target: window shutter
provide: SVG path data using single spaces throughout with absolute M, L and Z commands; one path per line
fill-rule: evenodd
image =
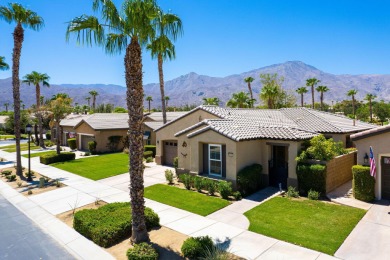
M 203 144 L 203 174 L 209 174 L 209 149 L 208 144 Z
M 222 145 L 222 177 L 225 178 L 226 178 L 226 145 Z

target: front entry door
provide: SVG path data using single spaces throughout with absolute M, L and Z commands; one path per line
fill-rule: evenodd
M 287 151 L 288 147 L 286 146 L 272 146 L 272 158 L 269 162 L 269 182 L 271 186 L 279 187 L 279 182 L 284 190 L 287 188 L 288 169 L 287 156 Z
M 390 157 L 382 157 L 381 174 L 382 199 L 390 199 Z

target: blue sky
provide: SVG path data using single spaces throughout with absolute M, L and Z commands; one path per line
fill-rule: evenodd
M 166 63 L 164 67 L 165 79 L 169 80 L 191 72 L 212 76 L 227 76 L 286 61 L 299 60 L 325 71 L 336 74 L 390 74 L 390 1 L 321 0 L 315 1 L 294 0 L 159 0 L 159 4 L 166 11 L 170 10 L 181 17 L 184 27 L 184 35 L 176 43 L 177 59 Z M 35 11 L 45 19 L 45 27 L 39 32 L 26 30 L 22 53 L 20 77 L 34 70 L 50 75 L 52 84 L 67 83 L 97 83 L 125 85 L 123 60 L 124 54 L 112 56 L 106 55 L 100 47 L 87 47 L 77 45 L 75 39 L 66 44 L 65 38 L 66 22 L 82 14 L 92 14 L 91 0 L 22 0 L 18 2 Z M 0 55 L 6 57 L 6 61 L 10 64 L 13 45 L 12 32 L 15 27 L 0 20 Z M 151 59 L 149 53 L 144 52 L 144 83 L 158 82 L 157 62 Z M 0 78 L 11 77 L 11 72 L 0 72 Z M 1 5 L 6 5 L 9 1 L 0 0 Z M 113 0 L 119 5 L 123 0 Z

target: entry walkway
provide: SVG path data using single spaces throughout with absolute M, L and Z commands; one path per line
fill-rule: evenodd
M 32 169 L 48 177 L 61 180 L 67 187 L 32 196 L 26 197 L 11 188 L 6 184 L 0 181 L 0 193 L 24 212 L 28 216 L 35 221 L 46 231 L 79 259 L 112 259 L 111 255 L 57 219 L 54 215 L 71 210 L 71 204 L 80 207 L 99 199 L 107 202 L 124 201 L 129 201 L 129 193 L 125 188 L 128 184 L 124 182 L 126 174 L 97 182 L 79 176 L 47 165 L 40 164 L 38 160 L 32 160 Z M 216 243 L 223 244 L 228 251 L 246 259 L 333 259 L 333 257 L 308 249 L 251 232 L 247 230 L 218 220 L 204 217 L 157 202 L 145 198 L 145 205 L 158 213 L 161 225 L 190 236 L 210 235 Z M 163 182 L 165 167 L 150 164 L 151 168 L 145 168 L 145 180 L 149 177 Z M 15 159 L 15 155 L 0 151 L 0 156 L 12 161 Z M 22 157 L 22 164 L 27 166 L 27 159 Z

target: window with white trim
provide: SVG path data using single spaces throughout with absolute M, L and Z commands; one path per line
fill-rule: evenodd
M 222 176 L 222 147 L 221 145 L 213 144 L 209 144 L 209 174 L 211 175 L 215 175 Z

